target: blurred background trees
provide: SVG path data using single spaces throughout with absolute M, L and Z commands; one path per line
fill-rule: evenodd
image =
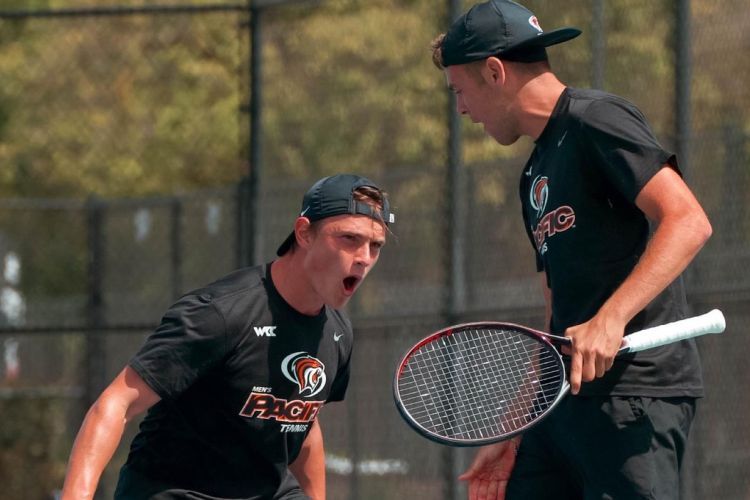
M 240 111 L 247 105 L 247 33 L 241 17 L 223 12 L 203 15 L 79 17 L 7 19 L 0 22 L 0 191 L 3 196 L 132 196 L 224 185 L 235 182 L 248 170 L 242 151 L 246 144 L 247 116 Z M 429 41 L 447 25 L 447 5 L 433 0 L 327 0 L 272 10 L 267 17 L 264 40 L 264 156 L 267 176 L 305 176 L 347 169 L 439 165 L 445 162 L 447 134 L 445 123 L 447 103 L 443 76 L 430 64 Z M 621 0 L 605 3 L 606 43 L 605 89 L 635 100 L 666 139 L 673 124 L 672 30 L 674 21 L 671 1 Z M 693 127 L 720 129 L 728 120 L 746 130 L 748 93 L 749 58 L 739 53 L 748 45 L 747 15 L 727 21 L 727 12 L 743 12 L 741 0 L 693 2 L 695 73 Z M 591 1 L 568 2 L 562 14 L 552 0 L 528 2 L 547 29 L 574 24 L 585 32 L 572 43 L 550 49 L 553 67 L 570 86 L 591 86 Z M 502 148 L 486 138 L 480 127 L 464 126 L 464 160 L 467 165 L 520 154 L 530 146 L 526 141 L 513 148 Z M 142 5 L 134 1 L 91 2 L 70 0 L 25 2 L 4 2 L 4 10 Z

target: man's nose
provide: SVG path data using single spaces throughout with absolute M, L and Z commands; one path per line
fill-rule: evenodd
M 462 99 L 458 98 L 456 100 L 456 107 L 457 113 L 461 115 L 465 115 L 468 114 L 468 110 L 464 104 Z
M 363 244 L 358 250 L 356 256 L 356 263 L 368 268 L 374 261 L 375 257 L 375 253 L 371 249 L 369 244 Z

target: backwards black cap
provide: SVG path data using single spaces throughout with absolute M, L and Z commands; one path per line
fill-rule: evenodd
M 358 187 L 366 186 L 381 190 L 378 186 L 367 178 L 352 174 L 339 174 L 320 179 L 311 187 L 303 197 L 302 206 L 299 216 L 308 218 L 312 222 L 329 217 L 348 214 L 356 214 L 365 215 L 387 224 L 395 223 L 395 215 L 391 213 L 387 197 L 383 196 L 382 211 L 367 203 L 357 201 L 354 197 L 354 192 Z M 295 240 L 295 232 L 291 233 L 278 248 L 277 255 L 281 256 L 289 250 Z
M 444 67 L 468 63 L 494 56 L 513 61 L 524 62 L 534 62 L 546 59 L 545 47 L 557 44 L 571 39 L 581 34 L 577 28 L 563 28 L 547 32 L 543 31 L 535 15 L 521 4 L 508 0 L 491 0 L 486 2 L 477 4 L 453 22 L 442 42 L 442 63 Z

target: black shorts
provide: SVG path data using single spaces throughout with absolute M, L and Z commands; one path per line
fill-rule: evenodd
M 597 397 L 567 396 L 545 420 L 524 434 L 506 494 L 506 500 L 541 500 L 545 499 L 566 500 L 641 499 L 676 500 L 680 498 L 680 470 L 690 427 L 695 411 L 695 398 Z
M 113 500 L 226 500 L 230 496 L 215 496 L 188 489 L 179 488 L 168 482 L 157 479 L 127 464 L 121 470 Z M 273 495 L 273 500 L 311 500 L 297 484 L 290 472 L 279 487 L 279 492 Z M 266 500 L 272 497 L 267 493 L 241 497 L 247 500 Z M 230 498 L 239 498 L 234 493 Z

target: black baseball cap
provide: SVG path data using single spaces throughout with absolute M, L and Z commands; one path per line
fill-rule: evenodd
M 535 15 L 524 6 L 509 0 L 491 0 L 475 5 L 453 22 L 442 42 L 442 63 L 444 67 L 472 62 L 494 56 L 513 61 L 524 62 L 534 62 L 546 59 L 545 47 L 557 44 L 574 38 L 582 33 L 579 29 L 567 27 L 547 32 L 543 31 Z
M 354 198 L 354 192 L 358 187 L 366 186 L 381 190 L 375 183 L 364 177 L 353 174 L 339 174 L 319 179 L 304 195 L 299 217 L 306 217 L 312 222 L 337 215 L 352 214 L 366 215 L 376 220 L 389 224 L 395 223 L 395 216 L 390 210 L 389 203 L 386 196 L 383 197 L 383 207 L 382 212 L 369 204 L 358 201 Z M 277 255 L 281 256 L 289 250 L 295 240 L 295 232 L 291 233 L 278 248 Z

